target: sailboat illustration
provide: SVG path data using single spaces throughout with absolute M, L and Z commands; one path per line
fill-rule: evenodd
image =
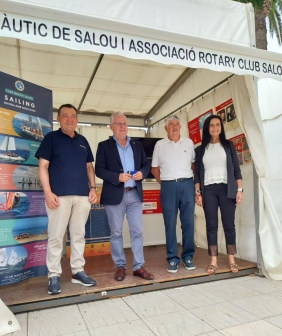
M 32 116 L 28 116 L 28 123 L 25 125 L 22 124 L 20 127 L 22 132 L 27 135 L 38 140 L 42 141 L 44 137 L 43 134 L 41 122 L 39 117 L 36 117 L 36 127 L 37 128 L 33 127 Z
M 6 248 L 0 248 L 0 270 L 7 269 L 8 267 L 8 260 Z
M 3 160 L 13 162 L 18 162 L 25 161 L 25 159 L 20 156 L 16 153 L 14 152 L 10 152 L 16 150 L 16 145 L 15 140 L 13 137 L 5 136 L 0 146 L 0 150 L 5 152 L 0 153 L 0 160 Z

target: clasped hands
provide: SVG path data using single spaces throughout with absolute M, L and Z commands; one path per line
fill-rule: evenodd
M 141 171 L 137 171 L 136 173 L 132 175 L 128 173 L 121 173 L 119 176 L 119 182 L 126 182 L 130 180 L 131 178 L 136 181 L 139 180 L 141 180 L 143 177 L 143 175 Z

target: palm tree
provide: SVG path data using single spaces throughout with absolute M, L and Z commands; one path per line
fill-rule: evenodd
M 282 44 L 282 0 L 233 0 L 242 3 L 247 3 L 251 2 L 253 4 L 255 11 L 255 20 L 256 42 L 256 47 L 262 49 L 267 49 L 267 30 L 266 19 L 268 20 L 269 30 L 271 37 L 275 34 L 280 45 Z

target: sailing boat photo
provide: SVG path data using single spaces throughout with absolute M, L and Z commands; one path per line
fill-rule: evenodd
M 26 160 L 15 152 L 17 150 L 16 147 L 15 138 L 7 136 L 4 136 L 4 137 L 0 145 L 0 160 L 11 162 L 21 162 Z
M 21 260 L 18 258 L 17 254 L 14 250 L 13 248 L 8 259 L 8 262 L 7 262 L 9 266 L 13 266 L 18 264 Z
M 38 117 L 36 117 L 36 127 L 33 127 L 32 116 L 28 116 L 28 120 L 27 124 L 21 124 L 20 129 L 21 127 L 21 130 L 24 134 L 29 136 L 32 137 L 37 140 L 42 141 L 44 137 L 43 134 L 40 118 Z
M 0 248 L 0 270 L 7 269 L 8 267 L 8 260 L 6 248 Z
M 17 192 L 7 192 L 5 193 L 4 194 L 4 203 L 3 200 L 3 194 L 2 197 L 0 199 L 0 218 L 3 217 L 13 217 L 18 216 L 22 213 L 17 209 L 15 208 L 19 207 L 21 198 L 20 194 Z
M 13 247 L 4 247 L 0 248 L 0 273 L 15 272 L 13 271 L 21 270 L 24 266 L 26 262 L 27 258 L 27 252 L 24 247 L 19 246 L 15 246 Z

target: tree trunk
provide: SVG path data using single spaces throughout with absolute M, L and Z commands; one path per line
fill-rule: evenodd
M 262 9 L 258 9 L 255 13 L 255 22 L 256 42 L 256 48 L 267 50 L 267 37 L 266 18 L 267 16 L 264 10 Z

